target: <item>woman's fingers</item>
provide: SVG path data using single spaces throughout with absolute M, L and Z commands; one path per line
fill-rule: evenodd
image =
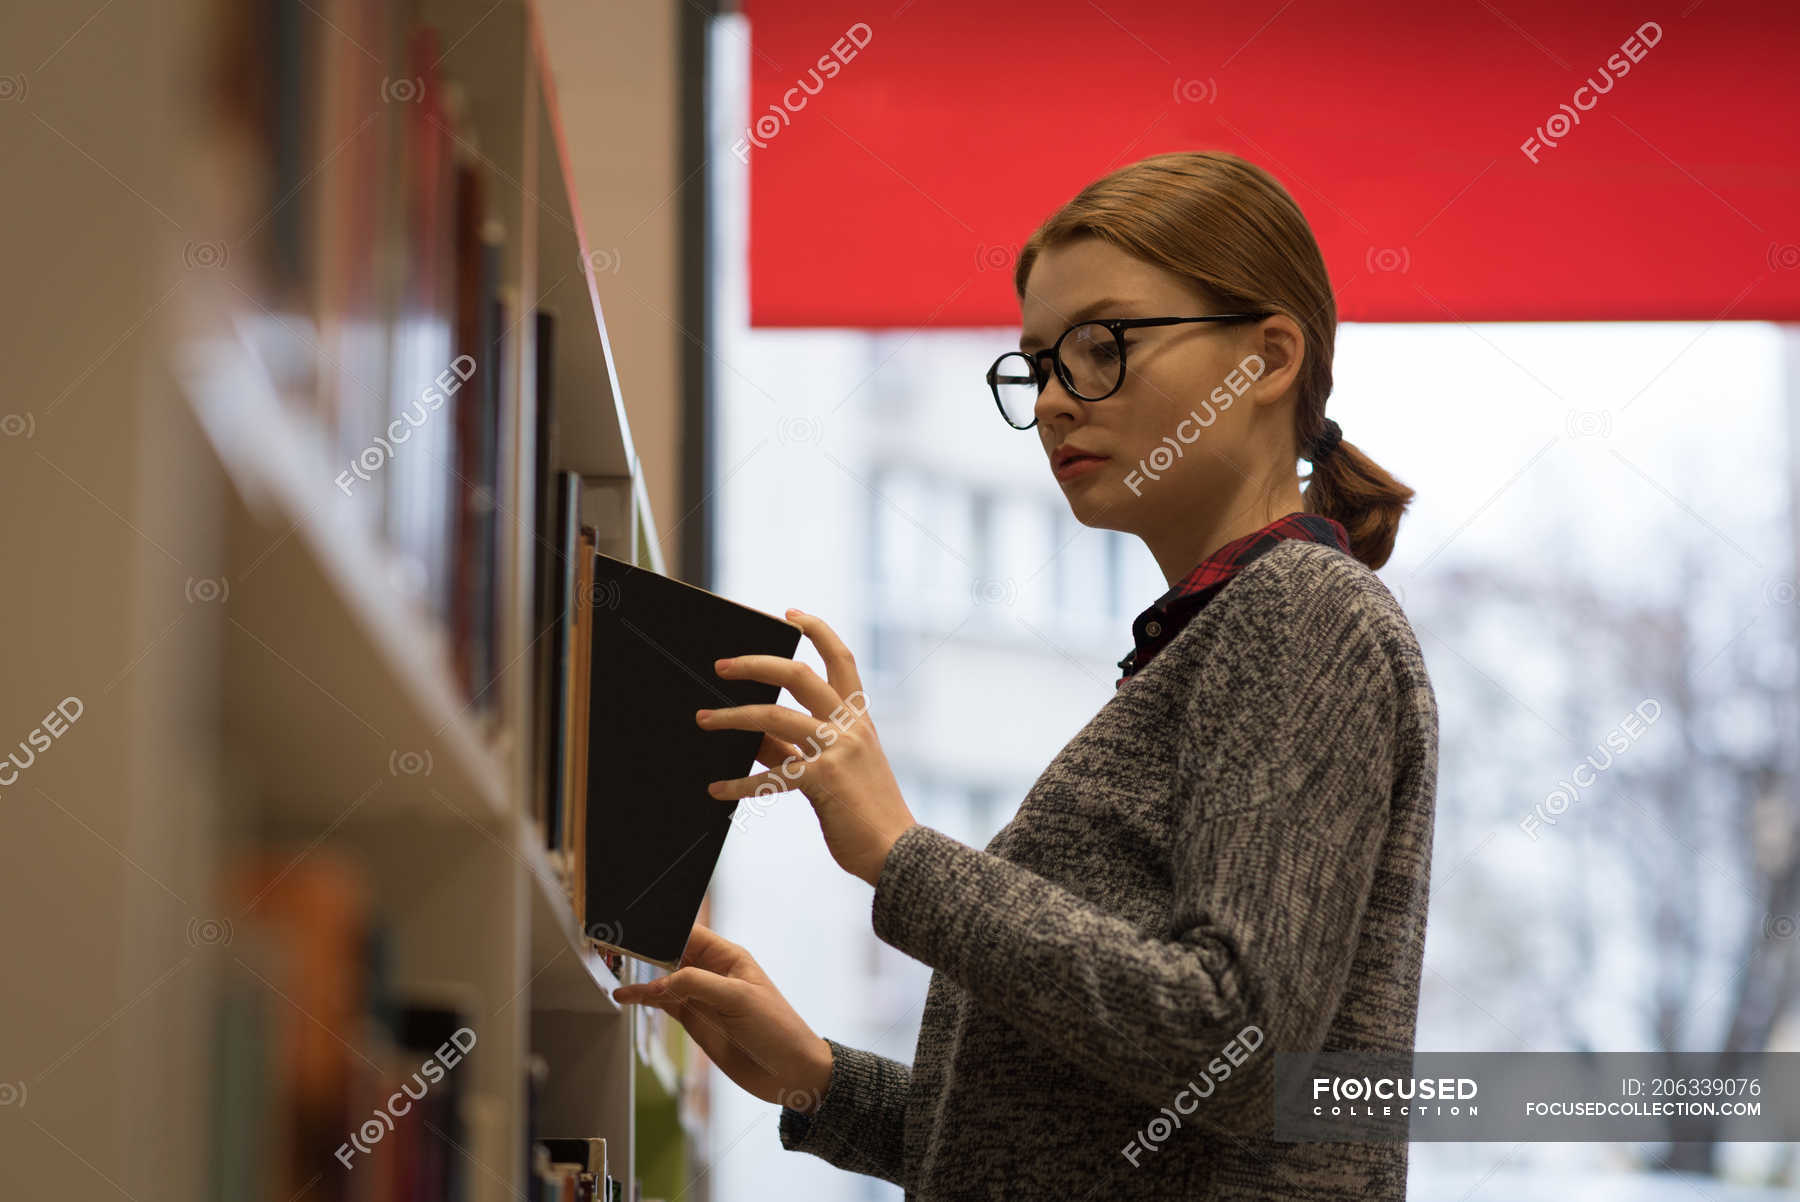
M 717 1007 L 728 1007 L 739 1000 L 743 983 L 726 976 L 694 966 L 687 966 L 651 982 L 621 986 L 612 996 L 619 1001 L 647 1001 L 676 1004 L 691 1000 Z
M 802 782 L 798 770 L 792 779 L 782 772 L 773 770 L 747 777 L 712 782 L 709 786 L 709 794 L 716 799 L 729 802 L 750 798 L 766 798 L 798 787 Z
M 797 749 L 791 744 L 766 733 L 756 755 L 756 761 L 771 769 L 775 769 L 788 760 L 800 757 Z
M 747 951 L 704 925 L 696 922 L 693 926 L 688 943 L 680 962 L 680 967 L 691 966 L 723 975 L 754 979 L 760 977 L 760 972 Z
M 697 724 L 703 729 L 737 729 L 762 731 L 784 739 L 798 747 L 804 747 L 814 756 L 830 742 L 821 740 L 821 734 L 830 724 L 783 706 L 772 704 L 757 704 L 710 710 L 704 718 L 696 717 Z M 828 741 L 832 736 L 827 734 L 822 737 Z
M 862 683 L 852 655 L 845 643 L 822 618 L 796 610 L 789 610 L 788 620 L 796 622 L 818 651 L 827 669 L 827 681 L 840 699 L 850 701 L 854 695 L 862 690 Z M 863 704 L 854 706 L 859 711 L 867 706 Z
M 736 679 L 752 679 L 781 686 L 817 718 L 827 718 L 843 701 L 826 681 L 808 665 L 789 658 L 763 654 L 745 654 L 720 661 L 715 670 L 720 677 Z

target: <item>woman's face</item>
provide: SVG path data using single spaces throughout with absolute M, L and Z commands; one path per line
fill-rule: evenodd
M 1249 494 L 1264 487 L 1281 455 L 1292 470 L 1291 405 L 1270 403 L 1286 394 L 1298 368 L 1298 325 L 1283 316 L 1258 322 L 1186 324 L 1126 330 L 1126 377 L 1117 392 L 1098 402 L 1070 396 L 1054 373 L 1036 403 L 1037 433 L 1054 472 L 1059 451 L 1079 450 L 1102 458 L 1057 477 L 1076 519 L 1091 527 L 1119 530 L 1150 538 L 1170 525 L 1229 514 Z M 1210 304 L 1184 279 L 1091 236 L 1045 249 L 1033 263 L 1022 304 L 1022 350 L 1047 349 L 1070 326 L 1089 318 L 1196 316 L 1229 311 Z

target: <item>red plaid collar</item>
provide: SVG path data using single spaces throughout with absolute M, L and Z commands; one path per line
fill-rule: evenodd
M 1133 624 L 1134 648 L 1117 663 L 1123 674 L 1116 683 L 1116 689 L 1151 660 L 1238 571 L 1283 540 L 1302 539 L 1327 544 L 1349 554 L 1349 540 L 1345 527 L 1334 519 L 1313 513 L 1292 513 L 1279 518 L 1260 529 L 1224 545 L 1201 562 L 1137 617 Z

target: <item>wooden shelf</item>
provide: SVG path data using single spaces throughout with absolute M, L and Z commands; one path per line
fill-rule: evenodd
M 391 559 L 347 505 L 306 421 L 282 404 L 253 351 L 241 339 L 217 336 L 180 347 L 178 369 L 192 408 L 237 496 L 240 546 L 227 576 L 194 582 L 195 598 L 219 597 L 228 624 L 227 720 L 253 748 L 262 792 L 276 804 L 306 807 L 334 817 L 351 805 L 386 810 L 401 805 L 426 818 L 469 819 L 498 830 L 510 813 L 502 761 L 459 695 L 430 620 L 391 585 Z

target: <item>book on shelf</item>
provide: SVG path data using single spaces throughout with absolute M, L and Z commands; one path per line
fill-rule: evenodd
M 269 848 L 241 852 L 230 862 L 223 891 L 238 917 L 200 944 L 230 949 L 218 959 L 222 985 L 215 1000 L 209 1196 L 216 1200 L 297 1195 L 348 1202 L 401 1202 L 405 1199 L 462 1197 L 468 1183 L 467 1156 L 494 1158 L 505 1145 L 498 1101 L 476 1092 L 464 1061 L 475 1053 L 477 1003 L 464 988 L 451 984 L 399 988 L 393 974 L 386 923 L 371 903 L 372 885 L 363 867 L 327 849 Z
M 557 1178 L 564 1199 L 572 1198 L 579 1202 L 608 1202 L 622 1186 L 622 1182 L 615 1180 L 609 1171 L 607 1141 L 603 1138 L 540 1138 L 537 1145 L 547 1153 L 552 1175 Z
M 567 762 L 571 753 L 570 702 L 575 692 L 572 677 L 575 641 L 574 623 L 580 560 L 580 476 L 572 471 L 555 474 L 550 512 L 547 516 L 549 549 L 540 552 L 536 585 L 541 625 L 537 641 L 542 650 L 533 706 L 545 717 L 537 729 L 537 775 L 533 796 L 542 798 L 536 817 L 548 848 L 560 854 L 566 841 L 564 826 L 570 789 Z
M 384 533 L 396 556 L 407 587 L 441 624 L 450 620 L 451 552 L 454 535 L 453 478 L 455 411 L 467 398 L 435 385 L 433 379 L 454 361 L 456 269 L 473 270 L 474 264 L 456 264 L 454 170 L 444 83 L 436 65 L 441 57 L 440 39 L 430 26 L 417 26 L 408 32 L 405 75 L 418 94 L 403 107 L 401 235 L 396 241 L 403 267 L 400 294 L 390 329 L 391 383 L 385 398 L 387 409 L 376 428 L 345 431 L 352 440 L 379 448 L 370 458 L 385 496 Z
M 281 3 L 248 7 L 222 21 L 210 92 L 255 189 L 240 202 L 257 218 L 240 246 L 190 246 L 200 265 L 232 268 L 221 294 L 234 311 L 234 324 L 284 402 L 302 418 L 294 451 L 312 459 L 325 496 L 383 543 L 388 579 L 419 611 L 476 719 L 492 724 L 498 700 L 499 526 L 502 433 L 516 400 L 505 386 L 505 359 L 515 336 L 499 306 L 508 233 L 497 221 L 499 191 L 513 187 L 481 152 L 469 92 L 447 64 L 450 47 L 418 0 L 320 0 L 316 6 Z M 271 64 L 262 76 L 244 70 L 251 62 Z
M 581 801 L 574 818 L 586 828 L 575 842 L 577 888 L 584 890 L 578 915 L 590 937 L 608 948 L 673 971 L 686 945 L 739 804 L 723 802 L 707 792 L 709 782 L 750 775 L 763 735 L 755 730 L 703 730 L 693 719 L 696 709 L 775 703 L 782 689 L 758 680 L 719 677 L 712 666 L 717 658 L 757 653 L 792 658 L 802 632 L 794 624 L 628 562 L 586 550 L 576 622 L 584 632 L 573 663 L 586 695 L 575 712 Z
M 675 969 L 696 920 L 737 807 L 708 794 L 710 780 L 744 777 L 752 772 L 761 736 L 755 731 L 706 731 L 693 722 L 694 709 L 777 701 L 779 687 L 752 680 L 719 678 L 712 664 L 719 657 L 760 652 L 791 658 L 801 635 L 796 625 L 597 551 L 598 531 L 579 521 L 585 481 L 575 472 L 557 474 L 551 547 L 541 554 L 536 607 L 548 624 L 536 682 L 535 712 L 542 714 L 536 757 L 542 773 L 532 795 L 543 797 L 540 824 L 551 864 L 562 880 L 576 921 L 616 975 L 623 977 L 626 955 L 667 970 Z
M 591 604 L 587 601 L 594 589 L 593 559 L 596 534 L 594 527 L 583 525 L 577 529 L 573 565 L 573 597 L 569 614 L 569 657 L 565 678 L 563 758 L 561 766 L 563 809 L 557 823 L 560 838 L 553 850 L 553 861 L 561 872 L 575 918 L 580 922 L 584 913 L 582 883 L 576 870 L 580 860 L 575 833 L 586 817 L 585 790 L 577 783 L 586 780 L 589 743 L 585 736 L 590 699 L 590 651 L 593 629 Z
M 533 668 L 532 727 L 535 734 L 531 795 L 532 816 L 550 848 L 560 841 L 560 774 L 554 770 L 560 761 L 563 672 L 569 654 L 561 637 L 573 595 L 565 573 L 572 567 L 573 547 L 564 543 L 568 531 L 578 527 L 578 480 L 573 474 L 553 471 L 551 449 L 557 436 L 554 359 L 556 340 L 555 315 L 541 310 L 535 313 L 535 380 L 536 400 L 530 547 L 533 570 L 531 647 Z
M 494 666 L 494 593 L 500 566 L 496 542 L 496 501 L 500 486 L 498 453 L 504 362 L 502 317 L 497 293 L 504 238 L 503 229 L 488 211 L 487 180 L 472 140 L 458 139 L 455 157 L 455 218 L 456 272 L 451 375 L 462 378 L 455 400 L 451 514 L 452 532 L 450 619 L 459 682 L 478 710 L 490 710 L 496 698 L 491 686 Z

